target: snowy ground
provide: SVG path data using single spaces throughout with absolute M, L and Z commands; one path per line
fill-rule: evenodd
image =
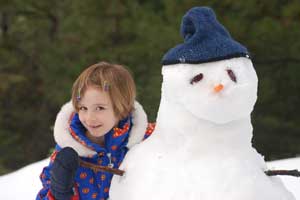
M 0 196 L 0 200 L 31 200 L 35 199 L 36 194 L 41 188 L 41 184 L 39 179 L 39 175 L 41 172 L 43 167 L 47 165 L 50 159 L 46 159 L 41 161 L 40 161 L 27 166 L 19 170 L 12 173 L 6 175 L 0 176 L 0 189 L 1 187 Z M 288 159 L 275 161 L 267 163 L 270 169 L 300 169 L 300 158 L 294 158 Z M 287 176 L 281 176 L 282 179 L 287 188 L 294 194 L 297 200 L 300 200 L 300 178 L 293 177 Z

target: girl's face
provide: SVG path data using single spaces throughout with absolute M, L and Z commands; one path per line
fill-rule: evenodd
M 114 113 L 113 106 L 108 93 L 94 86 L 89 86 L 86 90 L 80 101 L 78 105 L 79 109 L 78 114 L 79 114 L 79 118 L 81 122 L 87 130 L 87 136 L 95 139 L 99 139 L 103 136 L 118 123 L 118 120 Z

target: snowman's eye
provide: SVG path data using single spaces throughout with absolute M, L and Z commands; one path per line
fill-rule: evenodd
M 227 69 L 227 71 L 226 69 L 227 73 L 232 81 L 236 83 L 237 81 L 236 77 L 234 73 L 231 69 Z
M 202 80 L 203 78 L 203 74 L 201 73 L 197 74 L 199 75 L 194 76 L 190 82 L 190 84 L 193 84 L 198 82 Z

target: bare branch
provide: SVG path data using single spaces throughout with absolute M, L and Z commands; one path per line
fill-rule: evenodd
M 269 170 L 265 171 L 265 174 L 269 176 L 283 175 L 287 175 L 291 176 L 300 177 L 300 172 L 296 169 L 294 170 Z
M 122 176 L 124 175 L 125 171 L 117 169 L 111 168 L 112 167 L 101 166 L 86 162 L 82 160 L 79 161 L 79 162 L 81 166 L 86 167 L 92 169 L 92 170 L 97 172 L 100 171 L 108 172 L 114 174 Z

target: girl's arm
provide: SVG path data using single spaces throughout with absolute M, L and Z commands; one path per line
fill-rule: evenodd
M 50 191 L 50 177 L 51 177 L 50 173 L 53 163 L 53 162 L 55 158 L 57 153 L 56 149 L 52 154 L 50 158 L 50 162 L 48 166 L 44 167 L 42 173 L 40 175 L 40 179 L 42 183 L 43 187 L 39 192 L 37 195 L 36 200 L 53 200 L 52 195 Z
M 76 187 L 74 183 L 74 178 L 76 170 L 78 166 L 77 162 L 76 164 L 76 155 L 78 154 L 74 154 L 73 149 L 69 148 L 64 148 L 62 151 L 58 152 L 57 148 L 50 158 L 50 162 L 48 166 L 44 168 L 40 176 L 41 182 L 42 180 L 43 188 L 39 192 L 35 200 L 79 200 L 79 195 Z M 70 159 L 71 160 L 75 161 L 74 163 L 69 163 Z M 73 160 L 70 156 L 70 152 L 73 157 Z

